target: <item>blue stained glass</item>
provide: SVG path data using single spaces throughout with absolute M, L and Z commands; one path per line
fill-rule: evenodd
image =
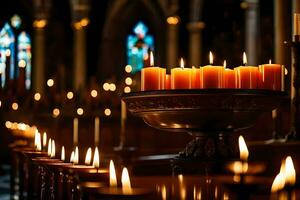
M 154 49 L 154 38 L 152 35 L 148 34 L 148 28 L 144 23 L 140 21 L 134 26 L 133 31 L 134 34 L 129 35 L 127 38 L 127 60 L 128 64 L 132 66 L 132 73 L 135 73 L 141 70 L 144 66 L 144 59 L 148 57 L 149 49 L 153 51 Z
M 18 58 L 18 63 L 25 62 L 25 85 L 26 89 L 30 89 L 31 85 L 31 63 L 31 41 L 29 36 L 26 32 L 22 31 L 18 37 L 18 55 L 17 60 Z
M 10 61 L 10 65 L 9 78 L 12 79 L 14 78 L 15 69 L 14 60 L 15 53 L 14 49 L 15 43 L 15 37 L 13 31 L 11 27 L 8 23 L 6 23 L 0 32 L 0 49 L 1 57 L 0 62 L 2 73 L 1 77 L 2 81 L 2 87 L 4 86 L 6 78 L 8 78 L 5 73 L 6 67 L 6 65 L 8 57 L 10 58 L 9 63 Z

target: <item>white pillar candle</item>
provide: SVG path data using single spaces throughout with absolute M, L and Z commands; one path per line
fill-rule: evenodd
M 100 145 L 99 144 L 100 136 L 100 121 L 99 117 L 97 117 L 95 118 L 94 127 L 94 141 L 96 146 Z

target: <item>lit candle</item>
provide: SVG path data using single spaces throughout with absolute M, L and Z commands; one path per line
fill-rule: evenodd
M 205 66 L 201 68 L 200 69 L 201 74 L 200 76 L 201 84 L 202 88 L 221 88 L 223 84 L 222 78 L 223 78 L 224 67 L 222 66 L 213 66 L 213 56 L 212 52 L 209 52 L 209 59 L 210 65 Z
M 71 153 L 70 159 L 70 163 L 74 163 L 74 158 L 75 154 L 73 150 Z
M 269 64 L 264 64 L 259 67 L 259 70 L 260 74 L 259 73 L 260 88 L 265 89 L 275 90 L 279 90 L 280 91 L 282 87 L 281 85 L 282 81 L 282 66 L 278 64 L 273 64 L 272 65 L 271 60 L 269 60 Z
M 197 89 L 201 88 L 201 82 L 200 80 L 201 72 L 200 68 L 197 68 L 193 66 L 192 69 L 192 79 L 191 88 L 193 89 Z
M 116 173 L 113 161 L 111 160 L 110 159 L 109 170 L 109 183 L 110 187 L 117 187 L 117 182 Z
M 92 151 L 90 147 L 89 147 L 86 154 L 85 161 L 85 165 L 90 165 L 91 163 Z
M 79 150 L 77 146 L 76 146 L 74 154 L 73 164 L 74 162 L 74 164 L 78 164 L 79 162 Z
M 73 145 L 77 145 L 78 143 L 78 118 L 74 118 L 73 123 Z
M 164 88 L 165 82 L 164 84 L 166 70 L 159 67 L 155 67 L 154 64 L 154 59 L 153 54 L 154 53 L 150 52 L 150 67 L 143 68 L 141 72 L 141 89 L 142 91 L 151 90 L 157 90 L 164 89 Z
M 242 66 L 235 68 L 236 80 L 236 86 L 237 88 L 246 89 L 256 89 L 258 86 L 258 73 L 259 75 L 258 67 L 254 66 L 246 66 L 247 63 L 247 59 L 245 51 L 243 54 L 243 63 L 245 66 Z
M 62 146 L 61 153 L 61 161 L 65 161 L 65 150 L 64 146 Z
M 46 148 L 47 142 L 47 135 L 45 131 L 43 134 L 43 148 Z
M 184 68 L 184 61 L 182 57 L 180 60 L 180 67 L 171 69 L 171 89 L 189 89 L 191 88 L 192 70 L 189 68 Z
M 126 167 L 124 167 L 122 171 L 121 180 L 122 185 L 122 189 L 125 194 L 130 194 L 132 191 L 131 184 L 128 171 Z
M 96 147 L 98 144 L 99 146 L 100 134 L 100 121 L 99 117 L 97 117 L 95 118 L 94 127 L 95 125 L 94 130 L 94 135 L 95 133 L 94 138 Z
M 55 142 L 56 141 L 52 140 L 51 149 L 51 153 L 50 157 L 53 158 L 55 158 L 55 152 L 56 154 L 55 149 Z
M 50 157 L 51 157 L 51 152 L 52 152 L 51 148 L 52 144 L 52 140 L 50 137 L 48 143 L 47 155 Z
M 99 152 L 97 147 L 95 147 L 95 150 L 93 160 L 93 167 L 98 168 L 100 167 L 100 159 Z
M 226 88 L 236 88 L 235 83 L 235 74 L 234 70 L 226 68 L 226 60 L 224 60 L 224 67 L 223 82 L 223 87 Z

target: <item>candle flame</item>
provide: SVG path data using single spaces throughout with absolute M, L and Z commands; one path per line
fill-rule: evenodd
M 61 160 L 64 161 L 65 161 L 65 150 L 64 146 L 62 146 L 61 153 Z
M 43 147 L 46 147 L 47 143 L 47 135 L 45 131 L 43 134 Z
M 116 173 L 113 161 L 111 160 L 110 159 L 109 170 L 109 181 L 110 187 L 117 187 L 117 182 Z
M 122 171 L 121 180 L 122 185 L 122 189 L 124 193 L 131 193 L 132 189 L 131 191 L 131 186 L 130 179 L 128 171 L 126 167 L 124 167 Z
M 51 148 L 52 144 L 52 140 L 53 139 L 49 138 L 48 145 L 48 149 L 47 153 L 50 158 L 51 156 L 51 152 L 52 152 Z
M 38 135 L 37 137 L 38 133 L 38 130 L 35 130 L 34 141 L 34 145 L 35 149 L 37 146 L 37 142 L 38 138 L 37 139 Z
M 56 141 L 52 140 L 51 151 L 51 156 L 49 157 L 54 158 L 55 158 L 55 152 L 56 154 L 55 149 L 55 142 Z
M 249 152 L 247 146 L 243 137 L 244 136 L 239 136 L 239 143 L 240 159 L 243 161 L 247 161 L 249 154 Z
M 281 164 L 280 171 L 276 176 L 272 184 L 271 188 L 271 192 L 276 192 L 283 189 L 285 185 L 285 160 L 283 160 Z
M 237 161 L 233 163 L 233 172 L 236 174 L 242 174 L 247 172 L 248 170 L 248 163 L 243 163 L 239 161 Z
M 150 66 L 154 66 L 154 56 L 152 51 L 150 51 Z
M 272 60 L 270 58 L 269 60 L 269 64 L 272 64 Z
M 93 150 L 89 147 L 86 154 L 85 161 L 85 165 L 90 165 L 91 163 L 92 151 Z
M 96 146 L 94 155 L 93 160 L 93 165 L 95 168 L 99 168 L 100 166 L 100 158 L 98 149 Z
M 72 163 L 74 163 L 74 151 L 71 152 L 70 161 Z
M 209 53 L 209 64 L 212 65 L 213 63 L 213 55 L 211 51 Z
M 226 70 L 227 64 L 226 60 L 225 59 L 223 65 Z
M 243 52 L 243 64 L 246 65 L 247 63 L 247 57 L 245 52 Z
M 184 66 L 184 59 L 182 57 L 180 60 L 180 66 L 183 70 Z
M 74 164 L 78 164 L 79 162 L 79 150 L 77 146 L 76 146 L 74 154 L 74 158 L 73 162 Z
M 37 138 L 36 141 L 37 139 L 36 144 L 36 150 L 41 151 L 42 150 L 41 141 L 41 134 L 38 132 L 37 131 L 36 138 Z
M 285 161 L 285 184 L 291 186 L 295 185 L 296 181 L 296 172 L 294 166 L 293 161 L 291 157 L 292 156 L 288 156 Z

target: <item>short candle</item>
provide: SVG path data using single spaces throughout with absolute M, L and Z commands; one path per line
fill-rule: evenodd
M 171 89 L 190 89 L 191 87 L 192 69 L 188 68 L 184 68 L 184 63 L 183 58 L 181 58 L 180 63 L 180 67 L 171 69 Z
M 272 64 L 270 59 L 269 64 L 264 64 L 259 67 L 259 72 L 260 72 L 259 76 L 260 84 L 260 88 L 265 89 L 275 90 L 279 90 L 280 91 L 282 87 L 281 88 L 282 78 L 282 66 L 279 64 Z

